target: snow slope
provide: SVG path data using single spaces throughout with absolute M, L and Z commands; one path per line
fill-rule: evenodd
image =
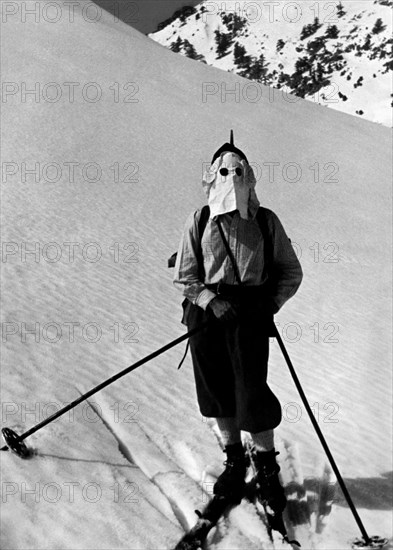
M 176 51 L 227 71 L 231 71 L 255 81 L 274 87 L 325 106 L 392 127 L 392 35 L 391 0 L 352 0 L 340 2 L 299 0 L 295 2 L 267 2 L 259 0 L 253 2 L 237 1 L 215 2 L 205 1 L 169 23 L 160 31 L 149 34 L 151 38 Z M 255 85 L 249 89 L 252 97 L 256 96 Z
M 13 15 L 2 24 L 3 82 L 11 83 L 2 103 L 2 311 L 1 382 L 2 424 L 21 433 L 103 380 L 180 335 L 181 297 L 173 286 L 166 260 L 177 247 L 185 217 L 204 202 L 201 184 L 202 166 L 234 127 L 236 144 L 244 150 L 258 173 L 257 192 L 261 202 L 279 215 L 299 254 L 305 275 L 301 288 L 276 319 L 303 385 L 369 533 L 390 537 L 391 442 L 391 280 L 389 268 L 391 256 L 390 134 L 387 128 L 301 100 L 291 104 L 284 95 L 256 104 L 213 95 L 202 99 L 203 82 L 243 86 L 244 79 L 176 55 L 103 12 L 98 22 L 90 22 L 86 2 L 79 2 L 71 22 L 65 11 L 56 23 Z M 189 357 L 179 373 L 176 368 L 184 347 L 175 348 L 119 381 L 26 440 L 37 455 L 26 463 L 10 453 L 0 453 L 2 480 L 1 548 L 6 549 L 170 549 L 206 498 L 200 487 L 204 473 L 219 471 L 223 457 L 211 432 L 197 410 Z M 291 463 L 309 496 L 307 526 L 295 513 L 303 548 L 343 549 L 359 531 L 340 493 L 330 513 L 319 496 L 326 459 L 304 411 L 276 343 L 272 342 L 270 380 L 282 403 L 285 418 L 277 431 L 282 460 L 298 455 Z M 245 502 L 221 523 L 213 536 L 212 548 L 273 548 L 253 506 Z M 37 97 L 23 93 L 37 84 Z M 53 9 L 48 2 L 40 2 L 40 9 Z M 26 171 L 37 168 L 37 177 Z M 274 178 L 268 176 L 275 162 Z

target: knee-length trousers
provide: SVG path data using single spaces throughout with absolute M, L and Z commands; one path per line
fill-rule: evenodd
M 198 306 L 191 304 L 187 315 L 187 323 L 189 331 L 209 319 L 209 325 L 190 338 L 190 346 L 198 401 L 201 413 L 204 417 L 236 417 L 239 429 L 253 433 L 276 428 L 281 421 L 281 405 L 267 383 L 269 350 L 269 322 L 273 323 L 273 317 L 266 316 L 263 307 L 255 307 L 249 303 L 245 305 L 238 302 L 233 303 L 239 313 L 237 319 L 229 322 L 219 322 L 210 310 L 205 311 Z

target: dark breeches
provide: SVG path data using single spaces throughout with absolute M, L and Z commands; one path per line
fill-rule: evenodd
M 281 420 L 281 408 L 280 403 L 267 384 L 269 348 L 269 328 L 273 320 L 272 315 L 265 312 L 270 308 L 263 306 L 263 300 L 243 300 L 231 297 L 224 297 L 232 302 L 238 311 L 238 318 L 234 321 L 222 323 L 215 318 L 211 311 L 206 312 L 200 307 L 190 304 L 187 314 L 187 323 L 189 331 L 209 319 L 210 323 L 206 328 L 190 338 L 190 344 L 198 401 L 201 413 L 206 417 L 236 417 L 240 429 L 254 433 L 277 427 Z

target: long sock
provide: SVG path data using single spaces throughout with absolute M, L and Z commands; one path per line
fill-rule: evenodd
M 240 430 L 238 427 L 237 422 L 235 417 L 221 417 L 216 419 L 217 423 L 222 439 L 222 441 L 225 448 L 228 445 L 232 445 L 236 443 L 241 442 L 241 435 Z
M 274 430 L 268 430 L 256 433 L 251 433 L 251 435 L 257 451 L 260 452 L 265 452 L 270 451 L 274 449 Z

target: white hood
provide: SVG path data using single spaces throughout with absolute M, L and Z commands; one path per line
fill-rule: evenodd
M 238 210 L 243 219 L 253 218 L 260 204 L 257 198 L 255 191 L 256 180 L 252 169 L 247 162 L 236 154 L 231 152 L 223 152 L 215 161 L 205 173 L 202 180 L 204 189 L 207 196 L 210 209 L 210 218 L 236 210 Z

